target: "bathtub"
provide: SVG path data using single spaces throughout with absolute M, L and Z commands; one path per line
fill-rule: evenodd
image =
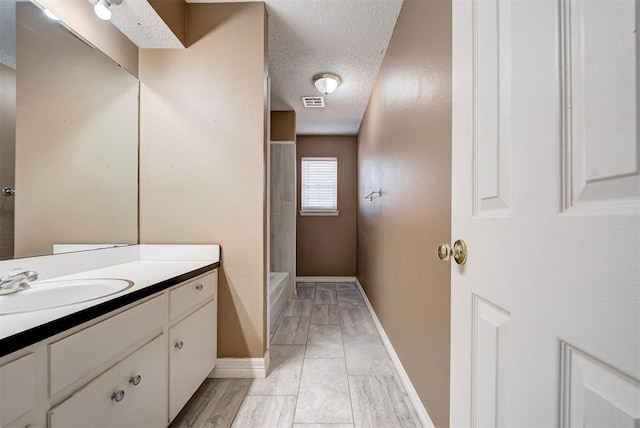
M 269 280 L 270 312 L 270 322 L 271 334 L 275 330 L 276 324 L 285 308 L 289 297 L 288 289 L 289 287 L 289 274 L 285 272 L 271 272 Z

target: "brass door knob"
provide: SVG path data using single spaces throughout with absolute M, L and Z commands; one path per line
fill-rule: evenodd
M 467 247 L 466 243 L 462 240 L 457 240 L 453 245 L 453 247 L 447 243 L 443 243 L 438 246 L 438 256 L 440 260 L 446 262 L 450 260 L 452 255 L 457 264 L 461 265 L 465 263 L 467 259 Z

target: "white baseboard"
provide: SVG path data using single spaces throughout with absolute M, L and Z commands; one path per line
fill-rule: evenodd
M 337 277 L 339 276 L 298 276 L 296 278 L 296 282 L 311 282 L 315 283 L 322 282 L 356 282 L 357 278 L 353 276 Z
M 426 427 L 430 428 L 435 427 L 427 411 L 417 393 L 390 341 L 374 311 L 359 281 L 355 278 L 355 282 L 359 288 L 362 294 L 368 309 L 373 319 L 382 340 L 397 371 L 403 385 L 411 401 L 422 424 Z
M 208 378 L 265 378 L 268 372 L 268 371 L 270 361 L 268 349 L 265 353 L 264 358 L 218 358 L 215 369 L 209 374 Z

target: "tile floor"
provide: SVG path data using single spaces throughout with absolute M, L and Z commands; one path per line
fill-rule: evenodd
M 298 298 L 289 301 L 271 341 L 270 351 L 271 367 L 267 379 L 208 379 L 171 424 L 171 428 L 196 427 L 234 427 L 242 428 L 279 427 L 316 428 L 367 427 L 384 428 L 417 427 L 421 425 L 380 338 L 359 289 L 352 283 L 297 283 Z

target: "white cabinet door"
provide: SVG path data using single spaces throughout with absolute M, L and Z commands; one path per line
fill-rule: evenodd
M 22 357 L 0 367 L 0 427 L 5 427 L 10 423 L 28 412 L 35 407 L 36 399 L 36 359 L 34 354 L 30 353 Z
M 161 335 L 104 373 L 49 412 L 50 428 L 121 427 L 166 427 L 167 391 L 166 372 L 167 368 L 166 351 L 166 335 Z
M 638 141 L 638 0 L 453 0 L 453 165 L 452 240 L 465 239 L 470 254 L 465 265 L 452 264 L 451 426 L 639 426 L 640 422 L 640 151 Z
M 173 420 L 184 405 L 191 397 L 215 366 L 217 354 L 217 306 L 216 301 L 212 301 L 170 329 L 169 336 L 169 419 Z

